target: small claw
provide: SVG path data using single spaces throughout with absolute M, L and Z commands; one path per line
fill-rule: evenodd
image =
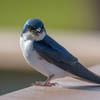
M 57 84 L 55 83 L 45 83 L 44 86 L 51 86 L 49 87 L 54 86 Z
M 35 85 L 40 86 L 47 86 L 52 87 L 50 86 L 54 86 L 58 83 L 56 83 L 44 82 L 36 82 Z

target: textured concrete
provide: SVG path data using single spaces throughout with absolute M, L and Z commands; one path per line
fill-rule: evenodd
M 58 85 L 53 87 L 46 87 L 34 86 L 34 85 L 30 87 L 22 89 L 23 90 L 20 90 L 4 95 L 0 97 L 0 100 L 100 100 L 100 86 L 98 85 L 85 82 L 74 79 L 68 77 L 64 78 L 55 80 L 52 80 L 58 83 Z M 96 66 L 95 66 L 91 68 L 91 70 L 100 75 L 100 65 Z

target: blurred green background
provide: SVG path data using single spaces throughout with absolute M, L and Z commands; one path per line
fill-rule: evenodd
M 77 29 L 100 29 L 100 23 L 98 22 L 100 17 L 99 4 L 99 0 L 27 0 L 0 0 L 0 27 L 19 27 L 21 28 L 26 20 L 30 18 L 38 18 L 42 20 L 45 24 L 46 28 L 57 29 L 70 29 L 68 30 Z
M 59 42 L 66 48 L 74 55 L 79 58 L 79 62 L 80 61 L 86 66 L 91 66 L 96 64 L 100 64 L 100 52 L 99 54 L 100 48 L 100 35 L 96 35 L 98 33 L 100 34 L 100 1 L 98 0 L 0 0 L 0 95 L 1 95 L 21 89 L 29 86 L 37 80 L 45 80 L 46 78 L 42 75 L 34 70 L 27 64 L 26 63 L 23 56 L 22 55 L 19 45 L 19 39 L 20 35 L 23 25 L 27 19 L 33 18 L 37 18 L 41 19 L 44 23 L 48 33 L 56 40 Z

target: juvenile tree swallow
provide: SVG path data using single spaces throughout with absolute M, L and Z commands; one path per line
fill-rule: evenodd
M 48 77 L 48 79 L 44 82 L 39 82 L 35 84 L 45 86 L 51 86 L 56 84 L 54 83 L 50 83 L 50 81 L 51 79 L 60 78 L 67 76 L 70 76 L 77 79 L 84 80 L 95 83 L 100 84 L 100 77 L 92 72 L 90 71 L 81 64 L 79 62 L 77 58 L 75 57 L 63 47 L 49 36 L 46 31 L 44 27 L 44 25 L 42 21 L 38 19 L 30 19 L 25 22 L 20 38 L 20 46 L 24 57 L 28 64 L 36 70 L 44 75 Z

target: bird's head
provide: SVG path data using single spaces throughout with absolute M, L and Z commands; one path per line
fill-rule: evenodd
M 32 39 L 36 41 L 40 41 L 41 40 L 45 37 L 46 33 L 46 31 L 44 27 L 44 25 L 42 21 L 38 19 L 30 19 L 26 21 L 23 28 L 22 32 L 22 36 L 26 38 L 27 39 Z

